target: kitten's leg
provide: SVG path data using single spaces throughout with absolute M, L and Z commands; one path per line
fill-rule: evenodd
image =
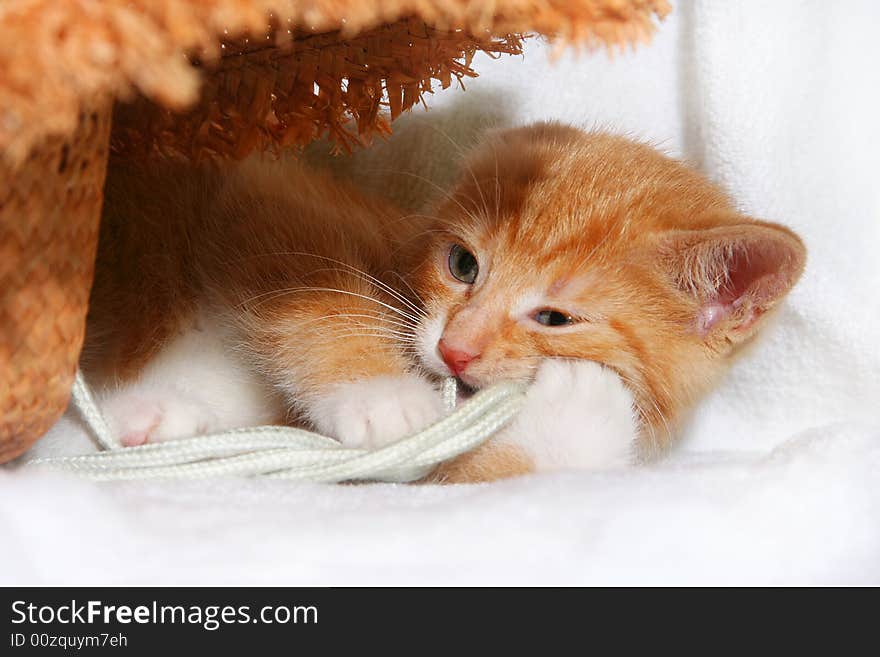
M 323 395 L 319 395 L 308 407 L 308 416 L 319 431 L 337 438 L 346 446 L 371 448 L 385 445 L 407 436 L 425 427 L 440 418 L 443 408 L 439 394 L 429 381 L 412 372 L 368 377 L 354 381 L 339 383 L 329 387 Z
M 560 470 L 595 469 L 623 466 L 634 462 L 638 429 L 632 395 L 614 372 L 590 361 L 549 360 L 541 365 L 520 412 L 511 424 L 484 446 L 440 466 L 430 480 L 453 483 L 458 482 L 488 481 L 533 472 L 544 472 Z
M 196 436 L 218 430 L 220 421 L 209 403 L 187 394 L 171 385 L 158 386 L 136 382 L 112 391 L 106 391 L 97 398 L 111 432 L 126 447 Z
M 429 381 L 415 372 L 405 352 L 410 324 L 415 320 L 414 309 L 354 277 L 342 276 L 332 280 L 310 281 L 310 288 L 255 307 L 259 312 L 250 311 L 241 316 L 248 346 L 253 349 L 260 367 L 287 397 L 292 405 L 320 432 L 331 436 L 350 447 L 378 447 L 406 436 L 439 419 L 443 411 L 441 395 Z
M 202 314 L 192 325 L 171 341 L 151 359 L 135 379 L 119 384 L 96 386 L 97 400 L 111 431 L 124 446 L 166 441 L 235 428 L 277 423 L 283 419 L 282 406 L 277 394 L 243 363 L 239 355 L 231 347 L 227 330 L 211 314 Z

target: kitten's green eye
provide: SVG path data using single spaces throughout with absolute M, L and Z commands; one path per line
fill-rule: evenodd
M 562 312 L 549 309 L 545 309 L 537 312 L 533 315 L 533 319 L 540 324 L 545 326 L 554 327 L 572 324 L 574 321 L 572 317 Z
M 448 268 L 453 277 L 462 282 L 468 284 L 473 284 L 477 277 L 479 271 L 479 267 L 475 256 L 458 244 L 452 246 L 449 254 L 448 263 Z

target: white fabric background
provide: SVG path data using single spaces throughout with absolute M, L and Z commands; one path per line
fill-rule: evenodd
M 880 147 L 880 46 L 875 34 L 880 8 L 867 0 L 835 3 L 802 0 L 729 2 L 679 2 L 651 46 L 613 57 L 566 55 L 551 65 L 542 44 L 530 44 L 525 57 L 475 62 L 481 78 L 467 82 L 468 93 L 449 90 L 429 99 L 430 111 L 403 118 L 392 141 L 332 166 L 414 207 L 431 191 L 431 185 L 402 171 L 442 184 L 454 177 L 456 154 L 486 127 L 549 118 L 624 131 L 688 159 L 726 186 L 750 214 L 790 225 L 804 237 L 810 253 L 806 273 L 770 331 L 749 350 L 688 424 L 684 443 L 663 463 L 627 471 L 537 476 L 492 485 L 438 488 L 387 485 L 330 487 L 247 481 L 96 485 L 44 473 L 0 471 L 0 583 L 72 583 L 437 584 L 472 583 L 880 583 Z M 43 450 L 75 451 L 86 444 L 74 417 L 66 417 L 44 443 Z

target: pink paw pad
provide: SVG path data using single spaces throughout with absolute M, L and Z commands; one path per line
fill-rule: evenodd
M 161 424 L 164 416 L 164 409 L 155 401 L 136 398 L 121 399 L 110 409 L 111 427 L 119 437 L 121 444 L 126 447 L 131 447 L 145 444 L 151 441 L 152 435 Z
M 120 437 L 121 444 L 126 447 L 132 447 L 146 444 L 149 440 L 149 432 L 143 432 L 133 431 L 125 434 Z

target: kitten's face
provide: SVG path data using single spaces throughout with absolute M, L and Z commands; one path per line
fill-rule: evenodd
M 594 360 L 615 370 L 632 390 L 644 421 L 665 428 L 723 368 L 733 346 L 754 333 L 762 316 L 794 284 L 803 266 L 804 250 L 796 236 L 778 226 L 756 222 L 736 213 L 724 193 L 694 172 L 648 148 L 620 138 L 585 133 L 561 126 L 544 124 L 501 133 L 473 154 L 458 187 L 438 208 L 439 225 L 433 235 L 429 255 L 416 277 L 427 315 L 419 329 L 419 355 L 424 366 L 441 376 L 452 374 L 476 389 L 501 380 L 528 380 L 543 358 L 554 357 Z

